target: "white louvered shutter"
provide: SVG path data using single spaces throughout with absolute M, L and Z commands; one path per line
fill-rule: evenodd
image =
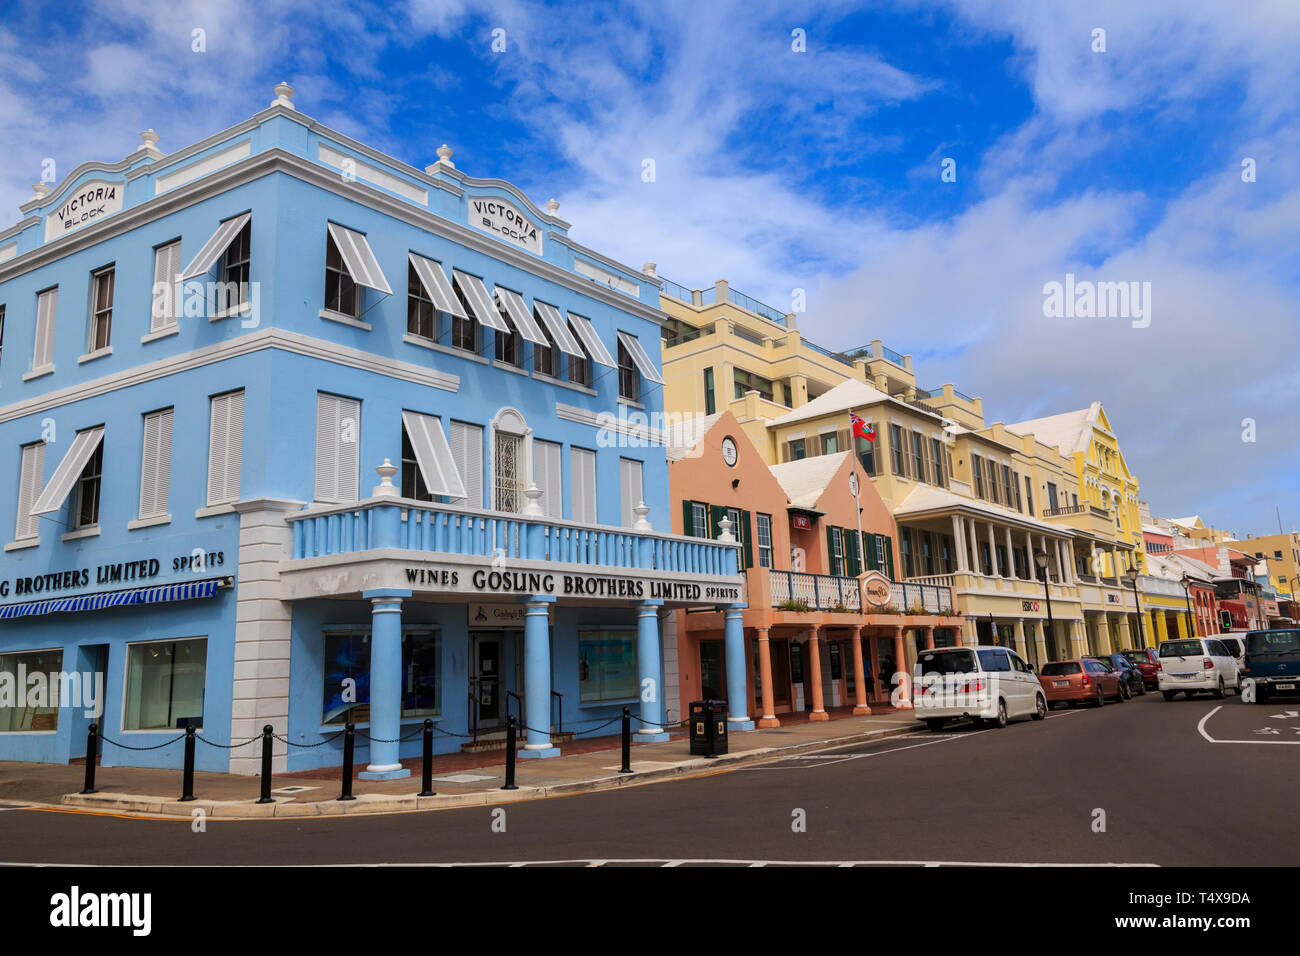
M 343 502 L 357 500 L 359 480 L 359 449 L 360 403 L 355 400 L 318 392 L 318 408 L 316 446 L 315 500 L 323 502 Z
M 140 519 L 165 516 L 168 512 L 173 413 L 171 408 L 145 415 L 143 440 L 139 515 Z
M 40 442 L 22 447 L 16 531 L 14 539 L 19 540 L 37 537 L 39 533 L 39 517 L 30 513 L 38 498 L 42 488 L 44 473 L 45 443 Z
M 450 445 L 454 459 L 467 493 L 467 498 L 453 500 L 455 504 L 480 510 L 483 506 L 483 468 L 482 451 L 483 431 L 481 427 L 453 421 L 451 425 Z
M 53 353 L 53 339 L 57 307 L 58 289 L 54 288 L 41 293 L 38 298 L 36 335 L 33 359 L 33 371 L 52 365 Z
M 596 456 L 594 451 L 580 448 L 571 448 L 572 519 L 576 521 L 595 524 L 597 519 L 597 511 L 595 477 Z
M 636 460 L 620 459 L 620 473 L 623 523 L 624 527 L 631 527 L 637 518 L 632 510 L 643 500 L 642 479 L 642 463 Z
M 562 446 L 553 442 L 533 440 L 533 480 L 542 492 L 541 506 L 545 515 L 549 518 L 560 519 L 563 513 L 563 497 L 561 456 Z
M 179 287 L 175 279 L 180 270 L 180 260 L 181 244 L 177 241 L 155 249 L 154 291 L 150 331 L 157 332 L 176 325 L 179 312 Z
M 242 464 L 242 441 L 244 398 L 243 390 L 213 397 L 211 401 L 211 413 L 208 486 L 208 505 L 215 505 L 237 501 L 240 493 L 240 475 Z

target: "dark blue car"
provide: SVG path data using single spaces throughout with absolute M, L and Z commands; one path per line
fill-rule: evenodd
M 1130 659 L 1123 654 L 1114 654 L 1098 656 L 1097 659 L 1120 672 L 1131 693 L 1135 695 L 1144 695 L 1146 691 L 1146 685 L 1140 670 Z
M 1300 696 L 1300 628 L 1279 628 L 1246 633 L 1243 678 L 1252 681 L 1255 689 L 1255 702 L 1262 703 L 1275 696 Z

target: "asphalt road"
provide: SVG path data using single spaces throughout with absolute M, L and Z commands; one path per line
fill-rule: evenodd
M 566 863 L 697 865 L 704 862 L 895 864 L 1029 864 L 1292 865 L 1300 862 L 1300 814 L 1295 813 L 1295 784 L 1300 763 L 1300 701 L 1247 706 L 1237 698 L 1166 701 L 1152 693 L 1123 704 L 1053 713 L 1046 722 L 1019 721 L 1000 731 L 959 726 L 944 734 L 919 733 L 691 779 L 512 805 L 331 819 L 207 822 L 206 832 L 194 833 L 189 823 L 71 812 L 0 808 L 0 862 L 20 863 L 191 865 L 195 864 Z

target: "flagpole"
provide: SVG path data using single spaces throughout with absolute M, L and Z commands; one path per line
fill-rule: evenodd
M 861 578 L 865 571 L 866 559 L 865 550 L 866 546 L 861 527 L 861 512 L 860 497 L 862 484 L 858 480 L 858 492 L 855 496 L 855 509 L 857 521 L 859 560 L 859 569 L 858 582 L 861 591 Z M 855 479 L 857 476 L 858 460 L 856 449 L 857 436 L 853 424 L 854 411 L 850 408 L 850 453 L 853 460 L 853 472 Z

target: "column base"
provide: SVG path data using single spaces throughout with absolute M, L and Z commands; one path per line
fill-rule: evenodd
M 376 766 L 358 773 L 358 778 L 363 780 L 380 781 L 406 778 L 411 776 L 411 771 L 399 764 L 395 767 L 383 766 Z
M 814 722 L 823 721 L 829 721 L 830 719 L 829 715 L 824 711 L 815 711 L 810 714 L 809 720 Z
M 670 734 L 665 731 L 658 730 L 643 731 L 639 730 L 633 733 L 632 738 L 632 743 L 640 743 L 661 742 L 670 740 Z
M 518 759 L 540 759 L 560 756 L 561 752 L 559 748 L 548 744 L 539 746 L 526 745 L 515 752 Z
M 774 716 L 769 717 L 761 717 L 757 725 L 760 729 L 766 729 L 777 728 L 781 726 L 780 720 Z
M 755 722 L 751 719 L 747 717 L 743 718 L 736 718 L 728 717 L 727 722 L 727 727 L 729 731 L 736 732 L 751 731 L 755 729 Z
M 914 710 L 912 701 L 901 701 L 893 706 L 896 710 Z
M 870 707 L 866 705 L 856 705 L 853 710 L 853 716 L 867 716 L 872 714 Z

